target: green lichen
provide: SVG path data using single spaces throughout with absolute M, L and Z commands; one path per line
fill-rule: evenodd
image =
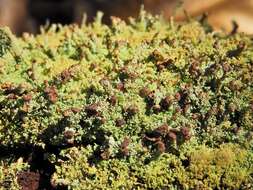
M 38 36 L 26 34 L 21 38 L 16 38 L 10 34 L 11 45 L 8 51 L 4 50 L 0 59 L 0 138 L 1 146 L 6 148 L 31 147 L 38 147 L 44 150 L 45 160 L 49 161 L 57 168 L 50 180 L 53 186 L 65 186 L 69 189 L 251 189 L 253 170 L 252 166 L 253 156 L 253 53 L 252 38 L 243 34 L 228 35 L 210 30 L 197 21 L 191 20 L 186 23 L 167 22 L 160 17 L 141 12 L 139 18 L 126 22 L 113 17 L 111 27 L 101 23 L 101 14 L 92 24 L 79 26 L 75 25 L 65 26 L 53 25 L 48 29 L 43 29 Z

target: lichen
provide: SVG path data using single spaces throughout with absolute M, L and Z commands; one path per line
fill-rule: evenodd
M 43 29 L 39 35 L 24 34 L 23 38 L 17 38 L 7 32 L 5 38 L 0 38 L 1 55 L 0 60 L 0 145 L 6 148 L 31 147 L 41 148 L 44 152 L 45 160 L 54 165 L 56 170 L 51 178 L 51 184 L 55 187 L 64 186 L 70 189 L 252 189 L 253 133 L 253 52 L 252 39 L 248 36 L 238 33 L 228 35 L 208 29 L 196 20 L 190 20 L 185 23 L 168 22 L 159 16 L 152 16 L 142 11 L 138 19 L 130 19 L 126 22 L 114 17 L 110 26 L 101 23 L 101 13 L 92 24 L 79 26 L 74 24 L 67 26 L 53 25 L 47 29 Z M 12 41 L 8 45 L 4 39 Z M 8 165 L 8 170 L 12 171 L 12 167 Z

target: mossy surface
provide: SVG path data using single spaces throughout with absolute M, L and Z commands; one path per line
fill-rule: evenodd
M 102 25 L 100 13 L 93 24 L 79 26 L 75 25 L 65 26 L 53 25 L 47 29 L 43 29 L 41 34 L 35 36 L 26 34 L 21 38 L 16 38 L 7 29 L 0 29 L 0 139 L 1 147 L 8 149 L 23 147 L 40 148 L 43 153 L 43 159 L 51 163 L 55 168 L 50 180 L 53 187 L 65 187 L 71 189 L 253 189 L 253 46 L 251 37 L 241 34 L 228 35 L 212 31 L 205 24 L 192 20 L 180 24 L 165 21 L 160 17 L 154 17 L 142 12 L 137 20 L 131 19 L 126 23 L 117 18 L 112 18 L 112 26 Z M 32 161 L 24 158 L 27 167 L 23 169 L 19 165 L 15 168 L 17 157 L 10 162 L 3 161 L 6 169 L 0 171 L 0 180 L 4 180 L 5 172 L 20 171 L 29 173 L 29 165 Z M 13 188 L 22 188 L 22 183 L 18 184 L 12 177 Z

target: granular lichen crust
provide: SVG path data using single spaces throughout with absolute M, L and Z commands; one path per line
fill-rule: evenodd
M 193 20 L 180 24 L 165 21 L 160 17 L 153 17 L 142 11 L 138 19 L 130 19 L 127 23 L 117 18 L 112 18 L 112 26 L 102 25 L 100 13 L 93 24 L 79 26 L 75 25 L 65 26 L 53 25 L 48 29 L 43 29 L 41 34 L 35 36 L 26 34 L 21 38 L 10 37 L 11 42 L 6 50 L 6 42 L 0 43 L 2 51 L 0 59 L 0 142 L 2 147 L 39 147 L 45 150 L 44 159 L 49 161 L 57 168 L 51 178 L 52 187 L 62 186 L 72 189 L 249 189 L 253 188 L 253 57 L 253 47 L 251 38 L 243 34 L 228 35 L 208 30 L 198 22 Z M 22 171 L 36 181 L 36 174 L 26 169 Z M 26 185 L 30 183 L 23 180 Z

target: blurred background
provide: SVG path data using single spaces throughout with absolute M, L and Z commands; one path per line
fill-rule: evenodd
M 92 21 L 98 10 L 105 12 L 104 22 L 109 24 L 111 15 L 126 19 L 130 16 L 134 17 L 137 16 L 141 6 L 143 3 L 146 10 L 154 14 L 164 14 L 168 20 L 172 15 L 177 20 L 182 20 L 186 19 L 186 14 L 193 17 L 200 17 L 203 13 L 207 13 L 209 23 L 216 29 L 222 30 L 230 32 L 237 23 L 239 27 L 238 31 L 244 32 L 249 34 L 253 34 L 253 0 L 0 0 L 0 26 L 9 26 L 13 32 L 19 35 L 25 32 L 31 32 L 35 33 L 39 31 L 39 26 L 48 23 L 58 23 L 67 24 L 75 22 L 76 23 L 80 23 L 85 12 L 87 15 L 87 22 Z

